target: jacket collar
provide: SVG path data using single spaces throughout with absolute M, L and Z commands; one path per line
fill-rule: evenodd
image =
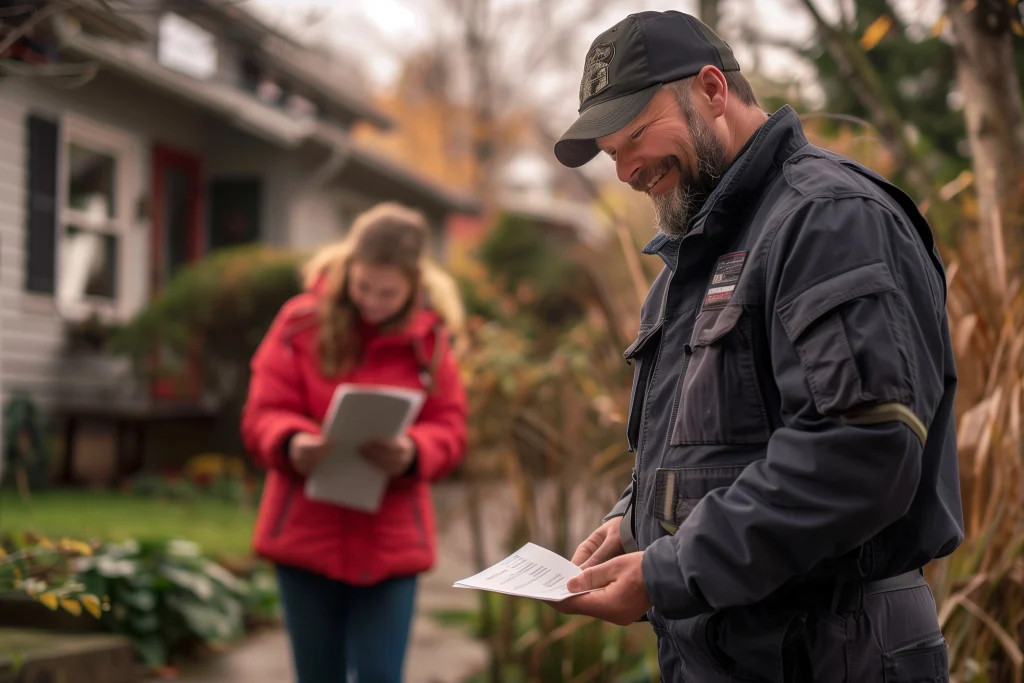
M 791 156 L 807 144 L 798 115 L 789 105 L 784 105 L 764 123 L 744 146 L 698 213 L 692 218 L 685 236 L 705 233 L 709 236 L 719 233 L 754 208 L 757 198 Z M 669 268 L 674 269 L 678 260 L 678 247 L 683 238 L 659 233 L 641 251 L 646 255 L 659 254 Z

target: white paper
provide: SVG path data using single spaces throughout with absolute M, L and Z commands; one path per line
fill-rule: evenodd
M 558 602 L 583 593 L 571 593 L 567 588 L 568 580 L 581 573 L 580 569 L 570 561 L 549 550 L 529 542 L 515 553 L 480 573 L 455 583 L 453 587 L 483 590 L 516 596 Z
M 416 419 L 425 399 L 425 393 L 420 390 L 381 386 L 343 384 L 338 387 L 326 414 L 323 426 L 323 437 L 332 443 L 333 447 L 306 480 L 305 493 L 308 498 L 371 513 L 378 511 L 389 477 L 358 454 L 358 448 L 364 442 L 377 438 L 392 438 L 402 435 Z

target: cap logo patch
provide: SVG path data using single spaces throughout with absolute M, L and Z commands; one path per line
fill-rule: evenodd
M 608 68 L 614 55 L 614 45 L 610 43 L 595 45 L 588 54 L 585 61 L 584 72 L 580 88 L 580 104 L 604 90 L 609 86 Z

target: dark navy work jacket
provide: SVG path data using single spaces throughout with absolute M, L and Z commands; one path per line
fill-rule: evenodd
M 634 365 L 634 382 L 628 420 L 628 443 L 637 456 L 632 482 L 610 516 L 626 514 L 622 527 L 626 544 L 645 551 L 642 569 L 654 607 L 651 618 L 682 619 L 721 609 L 757 603 L 812 576 L 825 576 L 852 562 L 865 580 L 897 575 L 952 552 L 963 539 L 953 404 L 956 376 L 946 312 L 944 269 L 926 221 L 906 194 L 862 165 L 807 143 L 795 112 L 787 105 L 766 121 L 736 160 L 681 239 L 659 235 L 644 249 L 666 263 L 644 303 L 639 334 L 624 356 Z

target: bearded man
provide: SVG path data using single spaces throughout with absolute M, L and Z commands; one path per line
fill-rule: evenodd
M 586 56 L 578 119 L 555 145 L 555 155 L 564 166 L 579 167 L 603 152 L 614 161 L 618 179 L 652 198 L 658 233 L 643 251 L 665 262 L 642 309 L 640 331 L 624 356 L 635 368 L 626 439 L 636 458 L 631 483 L 604 522 L 578 549 L 572 561 L 585 569 L 569 589 L 588 592 L 556 605 L 562 612 L 589 615 L 623 625 L 645 618 L 657 633 L 663 682 L 786 681 L 915 682 L 948 680 L 947 649 L 922 567 L 957 548 L 963 537 L 953 405 L 956 377 L 945 306 L 945 273 L 927 223 L 909 196 L 868 168 L 806 142 L 797 114 L 787 105 L 769 116 L 759 105 L 729 46 L 699 20 L 678 12 L 632 14 L 597 37 Z

